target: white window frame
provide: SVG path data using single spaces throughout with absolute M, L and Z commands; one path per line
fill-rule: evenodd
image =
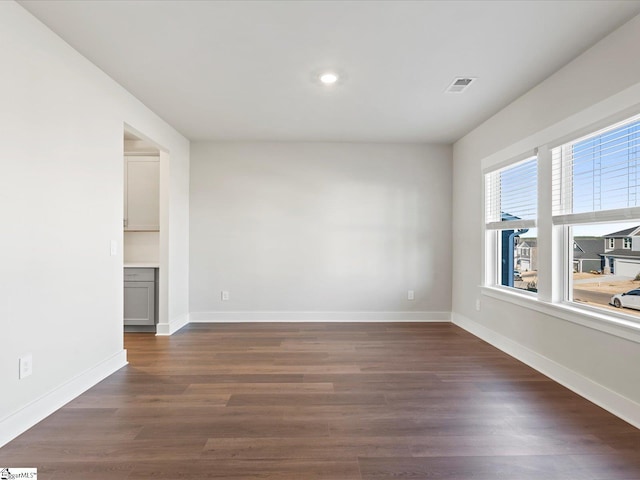
M 623 249 L 627 249 L 630 250 L 632 246 L 632 239 L 629 237 L 624 237 L 623 240 Z
M 606 223 L 640 221 L 640 207 L 630 207 L 611 210 L 600 210 L 583 213 L 571 213 L 573 174 L 571 168 L 564 160 L 564 155 L 570 154 L 573 145 L 616 129 L 628 124 L 640 121 L 640 114 L 594 130 L 576 139 L 557 146 L 552 150 L 553 178 L 553 192 L 554 196 L 552 221 L 556 228 L 562 229 L 564 242 L 563 250 L 565 255 L 563 263 L 563 280 L 555 277 L 552 281 L 558 284 L 562 283 L 564 287 L 559 302 L 580 310 L 602 313 L 613 318 L 626 318 L 640 326 L 640 320 L 637 316 L 622 312 L 610 312 L 606 309 L 573 302 L 573 248 L 573 236 L 570 231 L 573 226 Z M 604 253 L 615 250 L 615 238 L 606 238 Z
M 505 286 L 501 284 L 502 268 L 502 234 L 503 230 L 517 230 L 527 228 L 537 228 L 537 219 L 513 220 L 498 221 L 494 218 L 489 218 L 489 210 L 500 211 L 500 198 L 490 194 L 494 187 L 492 174 L 496 173 L 535 159 L 538 163 L 537 152 L 528 152 L 513 158 L 483 172 L 484 194 L 483 203 L 485 207 L 485 254 L 484 285 L 512 292 L 516 294 L 535 298 L 538 293 L 514 287 Z M 488 201 L 492 201 L 492 205 L 488 205 Z
M 486 172 L 505 166 L 531 155 L 520 152 L 538 152 L 538 277 L 541 281 L 537 297 L 526 292 L 495 285 L 495 265 L 498 260 L 497 251 L 488 235 L 483 235 L 483 247 L 484 257 L 482 279 L 479 292 L 485 296 L 544 314 L 559 321 L 566 321 L 607 333 L 640 344 L 640 323 L 630 316 L 599 308 L 592 308 L 565 301 L 567 293 L 572 291 L 573 276 L 567 274 L 566 270 L 572 271 L 573 248 L 569 241 L 571 237 L 569 226 L 553 223 L 551 150 L 576 139 L 640 115 L 640 84 L 625 93 L 605 100 L 596 108 L 588 108 L 576 113 L 572 117 L 530 135 L 482 159 L 481 163 L 482 181 Z M 636 220 L 630 211 L 621 221 Z

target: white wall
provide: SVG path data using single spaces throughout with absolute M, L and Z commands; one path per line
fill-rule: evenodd
M 0 205 L 3 227 L 0 236 L 0 385 L 0 445 L 41 417 L 124 362 L 122 323 L 123 301 L 122 253 L 123 169 L 123 130 L 125 122 L 171 151 L 166 180 L 169 191 L 167 213 L 171 227 L 167 231 L 168 321 L 188 315 L 188 190 L 189 142 L 13 1 L 0 3 L 0 91 L 4 92 L 0 114 Z M 18 381 L 18 356 L 33 353 L 33 376 Z M 119 254 L 110 257 L 110 240 L 117 240 Z
M 448 319 L 450 310 L 451 178 L 451 148 L 443 146 L 331 143 L 196 143 L 192 145 L 190 220 L 191 229 L 190 306 L 192 321 L 251 320 Z M 222 302 L 220 294 L 222 290 L 230 291 L 230 301 Z M 407 290 L 415 290 L 415 301 L 407 301 Z
M 159 232 L 152 231 L 150 232 L 135 231 L 130 232 L 124 231 L 123 248 L 124 263 L 146 262 L 151 263 L 158 263 L 160 258 L 160 243 Z
M 505 160 L 567 135 L 612 116 L 620 116 L 621 112 L 640 111 L 640 62 L 636 61 L 637 47 L 640 43 L 640 18 L 637 17 L 603 40 L 558 72 L 470 133 L 454 145 L 453 236 L 453 320 L 539 366 L 578 390 L 637 424 L 640 424 L 640 343 L 579 325 L 584 320 L 579 316 L 572 322 L 561 319 L 550 311 L 545 313 L 506 301 L 481 294 L 483 219 L 481 160 L 489 156 L 492 162 Z M 479 313 L 475 307 L 476 299 L 482 299 L 482 308 Z M 629 338 L 639 338 L 629 330 Z

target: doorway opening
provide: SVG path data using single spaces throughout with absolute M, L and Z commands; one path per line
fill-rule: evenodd
M 123 327 L 125 332 L 157 333 L 157 325 L 166 318 L 168 301 L 166 283 L 167 261 L 167 195 L 168 153 L 154 142 L 125 124 L 123 139 L 123 282 L 124 289 L 123 300 Z

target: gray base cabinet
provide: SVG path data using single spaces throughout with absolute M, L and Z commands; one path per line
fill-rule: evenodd
M 155 325 L 156 321 L 156 294 L 155 269 L 151 268 L 125 268 L 124 281 L 124 325 Z

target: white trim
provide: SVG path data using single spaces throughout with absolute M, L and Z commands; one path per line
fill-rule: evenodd
M 634 342 L 640 343 L 640 323 L 633 320 L 627 320 L 625 315 L 612 312 L 603 314 L 604 310 L 567 303 L 556 303 L 546 302 L 533 295 L 523 295 L 524 292 L 512 292 L 506 288 L 481 286 L 482 295 L 504 301 L 560 319 Z
M 238 322 L 450 322 L 450 312 L 407 311 L 385 312 L 354 312 L 345 311 L 341 312 L 269 311 L 265 312 L 253 311 L 222 311 L 218 312 L 191 312 L 190 317 L 191 323 L 215 323 Z
M 505 159 L 517 158 L 522 152 L 531 151 L 545 144 L 551 149 L 580 137 L 631 117 L 638 114 L 640 110 L 640 81 L 630 87 L 589 107 L 506 147 L 489 155 L 481 160 L 481 167 L 484 174 L 505 164 Z
M 545 375 L 576 393 L 636 427 L 640 429 L 640 405 L 632 400 L 623 396 L 564 366 L 460 314 L 452 312 L 452 323 L 462 328 Z
M 483 175 L 486 175 L 504 169 L 508 167 L 516 166 L 521 163 L 531 160 L 537 157 L 537 148 L 536 148 L 529 151 L 512 156 L 508 159 L 495 163 L 485 166 L 483 162 L 482 167 L 482 171 Z
M 512 230 L 530 228 L 536 228 L 537 222 L 534 218 L 529 220 L 508 220 L 492 222 L 488 222 L 486 225 L 486 230 Z
M 122 350 L 59 386 L 6 417 L 0 421 L 0 447 L 12 440 L 92 387 L 127 364 L 126 350 Z
M 158 323 L 156 326 L 156 336 L 169 336 L 176 332 L 185 326 L 190 323 L 190 314 L 185 314 L 167 323 Z
M 592 131 L 572 140 L 562 143 L 570 147 L 571 147 L 578 143 L 588 140 L 607 133 L 622 127 L 627 126 L 640 120 L 640 114 L 635 113 L 634 115 L 628 118 L 624 118 L 615 121 L 611 118 L 597 123 L 605 125 L 599 128 L 589 127 L 594 128 Z
M 564 224 L 569 225 L 574 224 L 597 223 L 605 223 L 617 221 L 622 221 L 637 220 L 640 216 L 640 207 L 631 207 L 614 210 L 596 211 L 583 213 L 556 215 L 553 215 L 552 219 L 555 225 L 560 225 Z
M 546 146 L 541 146 L 538 150 L 538 197 L 537 264 L 537 288 L 538 298 L 544 301 L 559 301 L 562 297 L 564 282 L 557 283 L 555 279 L 560 278 L 564 269 L 564 257 L 562 227 L 553 226 L 551 215 L 553 211 L 553 189 L 552 174 L 553 170 L 552 153 Z

